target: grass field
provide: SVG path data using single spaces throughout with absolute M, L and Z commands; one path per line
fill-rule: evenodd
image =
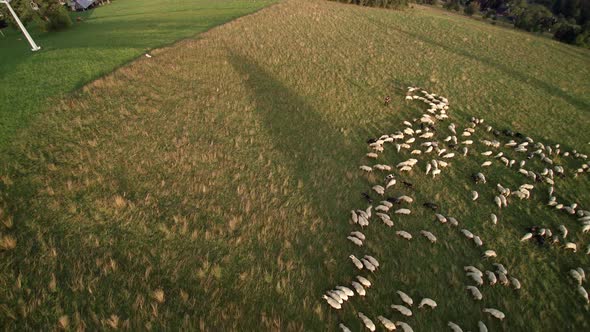
M 1 189 L 0 321 L 5 329 L 44 329 L 64 327 L 90 330 L 114 328 L 168 330 L 335 330 L 341 321 L 355 330 L 362 329 L 355 312 L 407 321 L 416 331 L 443 331 L 450 320 L 473 332 L 481 319 L 493 331 L 580 331 L 590 329 L 588 307 L 574 289 L 567 271 L 580 265 L 588 272 L 590 260 L 584 251 L 589 241 L 574 218 L 547 208 L 545 189 L 534 190 L 532 200 L 515 203 L 498 213 L 491 203 L 496 182 L 514 187 L 523 181 L 516 172 L 493 166 L 487 173 L 491 187 L 478 189 L 482 198 L 476 204 L 469 201 L 470 177 L 484 158 L 458 159 L 435 182 L 420 169 L 401 177 L 415 184 L 412 192 L 396 186 L 394 193 L 414 196 L 413 213 L 389 229 L 375 221 L 366 231 L 367 243 L 361 250 L 348 241 L 350 210 L 367 206 L 361 195 L 377 177 L 365 177 L 357 168 L 366 162 L 366 139 L 400 129 L 401 122 L 421 115 L 424 106 L 404 101 L 406 85 L 418 85 L 450 99 L 452 120 L 462 128 L 471 116 L 482 117 L 496 129 L 512 128 L 533 138 L 588 153 L 588 112 L 590 108 L 590 52 L 518 31 L 506 29 L 425 7 L 402 11 L 379 10 L 324 1 L 285 1 L 202 34 L 200 38 L 153 51 L 153 59 L 141 58 L 63 98 L 18 135 L 1 162 Z M 368 253 L 381 260 L 381 269 L 369 278 L 374 284 L 365 298 L 355 297 L 339 311 L 331 310 L 320 296 L 337 284 L 349 284 L 356 271 L 347 256 Z M 483 286 L 484 301 L 474 302 L 465 290 L 464 264 L 488 269 L 491 262 L 501 262 L 523 283 L 520 292 L 504 287 Z M 518 241 L 527 226 L 540 225 L 555 229 L 565 223 L 580 250 L 575 254 L 556 246 L 543 248 Z M 499 254 L 495 260 L 481 260 L 481 250 L 460 237 L 455 230 L 435 223 L 432 213 L 420 206 L 426 200 L 438 203 L 442 213 L 455 216 Z M 560 200 L 590 206 L 590 182 L 587 175 L 561 180 L 556 188 Z M 427 296 L 439 302 L 435 311 L 415 311 L 415 316 L 404 320 L 388 307 L 398 302 L 395 290 L 404 290 L 417 300 Z M 480 310 L 485 307 L 500 308 L 508 317 L 502 322 L 488 318 Z M 416 234 L 428 228 L 439 238 L 434 246 Z M 409 242 L 393 235 L 400 228 L 411 232 L 417 238 Z M 382 163 L 395 164 L 409 156 L 388 154 Z M 492 211 L 501 218 L 497 227 L 485 222 Z M 383 98 L 390 94 L 393 103 L 384 107 Z
M 8 145 L 16 131 L 27 126 L 28 122 L 33 116 L 54 103 L 56 98 L 64 95 L 132 60 L 150 49 L 170 44 L 180 39 L 190 37 L 237 17 L 250 13 L 267 5 L 272 1 L 234 0 L 208 1 L 171 0 L 165 1 L 146 0 L 142 1 L 121 0 L 96 9 L 73 14 L 74 27 L 66 31 L 57 33 L 39 33 L 35 27 L 29 29 L 37 44 L 42 46 L 42 52 L 33 53 L 22 34 L 16 30 L 4 29 L 6 37 L 0 39 L 0 150 Z M 75 17 L 80 17 L 84 20 L 77 23 Z

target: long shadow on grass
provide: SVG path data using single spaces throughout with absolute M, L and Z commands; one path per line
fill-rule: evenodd
M 469 52 L 463 49 L 452 47 L 449 45 L 426 37 L 420 34 L 414 33 L 397 28 L 393 26 L 387 25 L 371 17 L 367 17 L 374 23 L 384 28 L 395 30 L 397 32 L 419 40 L 425 43 L 444 49 L 444 50 L 466 58 L 475 60 L 483 64 L 494 68 L 519 81 L 524 84 L 530 85 L 536 88 L 544 91 L 548 94 L 562 99 L 579 110 L 586 111 L 590 111 L 590 103 L 580 98 L 568 94 L 564 92 L 559 88 L 547 83 L 532 76 L 513 69 L 511 66 L 504 64 L 493 59 L 477 55 Z
M 306 195 L 306 201 L 323 220 L 317 231 L 310 232 L 297 239 L 294 251 L 298 253 L 298 260 L 305 261 L 305 265 L 315 270 L 314 280 L 307 280 L 301 291 L 313 301 L 320 299 L 320 295 L 330 283 L 337 282 L 342 275 L 349 275 L 353 268 L 346 264 L 326 265 L 326 260 L 335 260 L 341 262 L 348 256 L 349 252 L 341 249 L 348 245 L 344 235 L 347 226 L 348 212 L 353 206 L 364 207 L 359 191 L 363 183 L 354 177 L 347 179 L 347 171 L 356 169 L 357 158 L 363 149 L 363 144 L 352 144 L 301 96 L 283 84 L 259 66 L 241 55 L 232 54 L 229 60 L 238 73 L 246 77 L 245 83 L 256 106 L 255 111 L 272 139 L 268 144 L 281 154 L 280 160 L 275 161 L 288 167 L 291 174 L 303 182 L 303 191 Z M 302 221 L 299 217 L 294 216 L 277 227 L 292 227 L 285 223 Z M 283 319 L 302 319 L 295 314 L 290 318 L 288 313 L 283 313 Z M 305 325 L 314 324 L 310 321 L 304 321 Z

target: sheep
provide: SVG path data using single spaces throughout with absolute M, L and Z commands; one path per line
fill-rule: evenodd
M 371 153 L 367 153 L 366 156 L 366 157 L 374 159 L 378 158 L 378 154 L 373 152 L 369 152 Z
M 519 290 L 521 287 L 520 281 L 518 279 L 514 277 L 509 277 L 510 283 L 511 283 L 515 290 Z
M 390 207 L 389 207 L 385 205 L 379 205 L 375 207 L 375 211 L 384 212 L 385 212 L 385 213 L 389 211 Z
M 350 297 L 354 296 L 354 292 L 349 288 L 344 286 L 336 286 L 336 289 L 343 291 L 346 295 Z
M 442 224 L 446 223 L 448 221 L 446 217 L 439 213 L 435 213 L 434 215 L 438 221 Z
M 497 283 L 497 279 L 495 274 L 493 272 L 489 271 L 485 271 L 486 276 L 489 282 L 489 284 L 493 286 L 494 285 Z
M 481 321 L 478 321 L 478 326 L 479 332 L 488 332 L 487 326 Z
M 508 285 L 509 283 L 508 279 L 505 273 L 499 272 L 497 272 L 498 276 L 498 281 L 503 285 Z
M 373 186 L 372 188 L 376 193 L 380 195 L 384 195 L 385 191 L 385 190 L 382 186 L 378 185 Z
M 467 272 L 473 273 L 479 275 L 480 277 L 484 275 L 483 274 L 480 270 L 473 266 L 464 266 L 464 271 Z
M 354 231 L 349 234 L 356 237 L 359 239 L 364 241 L 366 238 L 364 234 L 358 231 Z
M 369 255 L 365 255 L 364 258 L 367 260 L 373 265 L 377 268 L 379 268 L 380 264 L 379 263 L 374 257 Z
M 403 195 L 398 197 L 397 196 L 397 200 L 402 202 L 409 203 L 413 203 L 413 198 L 410 197 L 405 195 Z
M 578 271 L 573 269 L 571 270 L 570 271 L 570 276 L 579 284 L 577 285 L 582 285 L 582 277 Z
M 362 239 L 361 241 L 359 238 L 352 236 L 348 236 L 347 239 L 348 239 L 356 245 L 360 247 L 361 246 L 363 245 Z
M 371 272 L 374 272 L 376 270 L 376 266 L 374 265 L 368 260 L 364 258 L 361 258 L 361 262 L 362 262 L 365 268 Z
M 328 295 L 324 295 L 323 297 L 331 307 L 337 310 L 338 310 L 342 308 L 340 303 L 332 298 L 327 296 Z
M 437 241 L 437 237 L 436 239 L 435 235 L 428 231 L 422 230 L 419 232 L 425 237 L 432 243 L 436 243 Z
M 413 299 L 405 293 L 399 290 L 395 292 L 400 296 L 400 297 L 403 302 L 408 305 L 411 306 L 413 305 Z
M 395 325 L 401 328 L 403 332 L 413 332 L 413 329 L 407 323 L 399 321 L 397 321 L 396 320 Z
M 403 208 L 401 209 L 399 209 L 395 211 L 395 214 L 400 214 L 407 215 L 411 214 L 411 210 Z
M 382 316 L 378 316 L 377 318 L 388 331 L 392 331 L 396 329 L 396 327 L 394 323 L 390 320 Z
M 530 233 L 526 233 L 520 240 L 520 242 L 523 242 L 529 240 L 533 237 L 533 234 L 529 232 Z
M 340 297 L 339 293 L 336 292 L 331 290 L 326 292 L 326 295 L 336 301 L 340 304 L 343 304 L 344 302 L 344 300 Z
M 492 162 L 490 161 L 486 161 L 480 165 L 482 166 L 480 167 L 487 167 L 491 166 Z
M 484 250 L 483 257 L 486 258 L 497 257 L 497 253 L 493 250 L 486 250 L 485 252 Z
M 429 298 L 423 298 L 420 303 L 418 307 L 419 309 L 425 307 L 423 306 L 427 306 L 433 309 L 437 307 L 437 303 L 433 300 Z
M 361 312 L 360 313 L 359 311 L 358 316 L 362 321 L 367 328 L 371 331 L 375 331 L 376 327 L 374 323 L 366 316 Z
M 456 155 L 453 153 L 446 153 L 448 154 L 444 154 L 442 157 L 442 158 L 447 159 L 453 158 Z
M 342 323 L 340 323 L 339 326 L 342 332 L 351 332 L 351 330 Z
M 486 152 L 482 152 L 481 155 L 485 156 L 489 156 L 492 155 L 493 152 L 491 151 L 484 151 Z
M 473 239 L 474 237 L 474 236 L 469 230 L 465 229 L 461 229 L 461 233 L 467 238 L 469 239 Z
M 359 283 L 355 281 L 352 281 L 351 284 L 356 291 L 359 296 L 365 296 L 366 294 L 366 292 L 363 286 Z
M 453 332 L 463 332 L 463 331 L 460 326 L 454 323 L 449 321 L 447 325 Z
M 357 213 L 353 210 L 351 210 L 351 219 L 353 223 L 353 224 L 357 224 L 358 222 L 358 217 Z
M 495 203 L 497 207 L 501 209 L 502 207 L 502 201 L 500 197 L 499 196 L 495 196 L 494 199 L 494 203 Z
M 472 201 L 476 201 L 478 199 L 479 195 L 477 191 L 471 191 L 471 197 Z
M 479 236 L 474 236 L 473 239 L 474 243 L 478 246 L 482 246 L 483 245 L 483 241 L 481 240 Z
M 586 302 L 586 303 L 590 303 L 590 299 L 588 293 L 584 287 L 580 286 L 579 285 L 577 289 L 579 294 L 583 297 Z
M 362 171 L 369 173 L 373 171 L 373 168 L 365 165 L 363 165 L 359 167 Z
M 498 219 L 496 215 L 492 213 L 490 216 L 490 221 L 491 219 L 492 224 L 496 225 L 498 221 Z
M 396 235 L 397 235 L 407 240 L 411 240 L 412 239 L 412 235 L 409 233 L 405 231 L 396 231 Z
M 470 273 L 472 272 L 468 273 L 465 275 L 471 278 L 480 286 L 484 284 L 484 282 L 481 275 L 474 273 Z
M 473 286 L 466 286 L 466 288 L 471 294 L 474 300 L 480 301 L 483 297 L 482 294 L 477 287 Z
M 566 242 L 568 243 L 565 243 L 564 247 L 565 249 L 569 249 L 573 251 L 573 252 L 577 252 L 577 246 L 576 244 L 571 242 Z
M 364 286 L 368 288 L 371 287 L 371 282 L 366 278 L 362 276 L 356 276 L 356 279 Z
M 505 314 L 502 312 L 496 309 L 492 308 L 484 308 L 482 311 L 489 314 L 495 318 L 502 320 L 505 318 Z
M 560 225 L 558 229 L 561 231 L 562 235 L 562 237 L 565 239 L 566 238 L 568 234 L 568 230 L 567 229 L 564 225 Z
M 391 305 L 391 308 L 398 311 L 398 312 L 407 317 L 412 316 L 412 311 L 406 307 L 401 305 Z
M 343 291 L 336 289 L 337 290 L 333 290 L 332 292 L 337 294 L 343 301 L 348 301 L 348 295 Z
M 583 281 L 586 281 L 586 276 L 584 270 L 580 267 L 576 268 L 576 269 L 581 276 Z
M 350 255 L 349 258 L 352 260 L 353 264 L 358 268 L 356 269 L 362 270 L 364 266 L 360 260 L 355 256 L 354 255 Z

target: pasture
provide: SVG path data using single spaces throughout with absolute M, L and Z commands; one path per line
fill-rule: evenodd
M 473 332 L 481 319 L 491 331 L 553 331 L 590 329 L 589 310 L 567 272 L 574 267 L 590 268 L 586 247 L 590 240 L 575 217 L 547 206 L 547 185 L 539 184 L 528 201 L 512 198 L 507 208 L 495 208 L 496 182 L 513 189 L 529 179 L 497 162 L 484 171 L 481 139 L 495 139 L 492 133 L 479 129 L 469 158 L 457 156 L 437 178 L 424 174 L 424 159 L 409 173 L 394 172 L 398 179 L 413 183 L 412 190 L 397 183 L 387 194 L 413 196 L 410 216 L 394 216 L 392 229 L 375 220 L 363 232 L 368 240 L 359 248 L 346 238 L 357 227 L 350 222 L 350 209 L 366 209 L 365 191 L 378 201 L 379 197 L 369 189 L 387 173 L 364 174 L 358 167 L 369 163 L 367 139 L 404 129 L 403 121 L 421 117 L 425 104 L 405 99 L 407 86 L 418 86 L 449 99 L 449 119 L 436 124 L 437 136 L 446 137 L 451 122 L 464 129 L 472 116 L 485 119 L 484 124 L 500 130 L 507 128 L 548 144 L 561 144 L 561 149 L 589 154 L 590 51 L 425 7 L 401 11 L 380 10 L 316 0 L 297 1 L 287 0 L 184 41 L 151 52 L 153 58 L 140 58 L 58 100 L 18 134 L 0 160 L 0 299 L 0 321 L 4 328 L 40 329 L 49 327 L 79 329 L 299 330 L 304 331 L 336 330 L 341 322 L 355 331 L 363 328 L 356 312 L 363 312 L 377 323 L 377 315 L 409 323 L 415 331 L 444 331 L 449 320 Z M 523 284 L 520 290 L 497 285 L 481 287 L 483 301 L 474 301 L 464 286 L 473 284 L 462 269 L 469 264 L 488 271 L 493 263 L 501 263 Z M 555 185 L 558 201 L 590 209 L 590 181 L 587 173 L 573 177 L 579 161 L 556 157 L 569 173 Z M 354 296 L 339 310 L 332 310 L 321 296 L 336 285 L 348 286 L 357 273 L 367 277 L 373 284 L 365 297 Z M 568 240 L 579 245 L 576 253 L 554 245 L 518 241 L 533 224 L 557 231 L 559 224 L 569 228 Z M 459 234 L 458 229 L 438 223 L 432 211 L 421 206 L 425 201 L 437 203 L 439 213 L 455 217 L 499 256 L 482 260 L 482 250 Z M 439 304 L 434 310 L 412 308 L 415 314 L 407 319 L 389 307 L 401 303 L 396 290 L 407 292 L 416 302 L 427 296 Z M 347 257 L 373 255 L 381 264 L 375 273 L 359 272 Z M 412 157 L 407 150 L 396 154 L 391 146 L 377 161 L 391 166 Z M 489 186 L 478 185 L 479 199 L 473 203 L 470 192 L 475 189 L 471 174 L 485 172 Z M 500 322 L 481 311 L 489 307 L 501 309 L 507 316 Z M 418 234 L 427 229 L 438 237 L 434 245 Z M 395 235 L 400 229 L 415 236 L 410 242 Z M 545 168 L 542 162 L 531 159 L 527 167 Z M 498 214 L 498 225 L 488 222 L 490 213 Z

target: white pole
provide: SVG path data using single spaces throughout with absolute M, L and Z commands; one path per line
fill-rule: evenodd
M 34 41 L 31 37 L 26 29 L 12 8 L 9 4 L 10 0 L 0 0 L 0 3 L 2 3 L 6 4 L 8 8 L 18 25 L 30 44 L 32 48 L 32 51 L 37 51 L 41 49 Z

